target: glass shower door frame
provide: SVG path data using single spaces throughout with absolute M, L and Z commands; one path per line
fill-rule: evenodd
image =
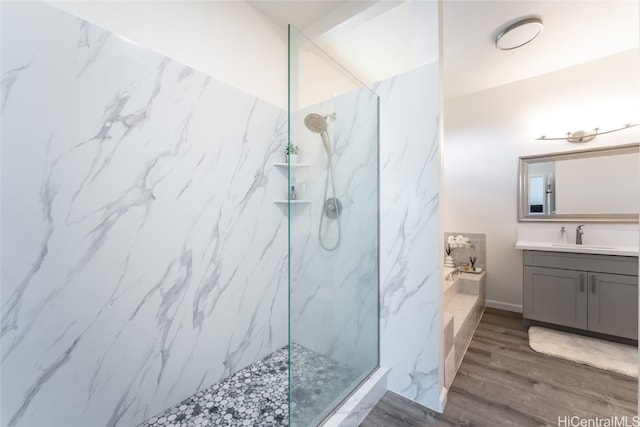
M 311 197 L 309 206 L 293 203 L 290 197 L 287 208 L 288 256 L 288 315 L 289 409 L 289 426 L 317 425 L 334 413 L 342 403 L 352 395 L 378 368 L 380 359 L 379 336 L 380 325 L 379 288 L 379 231 L 379 99 L 372 90 L 352 76 L 345 68 L 316 46 L 297 30 L 288 25 L 287 143 L 296 142 L 295 134 L 300 138 L 299 128 L 303 128 L 303 144 L 312 144 L 309 149 L 302 148 L 306 155 L 314 150 L 319 151 L 323 159 L 327 158 L 330 166 L 335 155 L 333 167 L 338 171 L 338 183 L 342 175 L 346 175 L 345 168 L 353 162 L 349 162 L 349 147 L 355 144 L 352 140 L 357 140 L 352 136 L 348 138 L 342 137 L 346 128 L 345 120 L 350 117 L 353 121 L 352 126 L 359 127 L 364 123 L 364 134 L 371 136 L 365 140 L 365 145 L 360 144 L 360 156 L 351 154 L 357 160 L 370 159 L 363 167 L 366 172 L 363 177 L 349 170 L 351 180 L 347 184 L 343 183 L 343 187 L 348 187 L 353 182 L 361 181 L 376 186 L 370 191 L 371 197 L 359 205 L 345 206 L 343 214 L 347 217 L 345 221 L 352 220 L 347 230 L 347 235 L 355 228 L 354 223 L 371 225 L 364 234 L 374 241 L 373 245 L 362 247 L 363 259 L 369 259 L 372 264 L 364 270 L 365 280 L 361 280 L 367 287 L 358 286 L 359 280 L 344 281 L 350 292 L 342 292 L 341 286 L 334 286 L 334 302 L 326 304 L 325 311 L 337 311 L 337 318 L 347 317 L 335 307 L 341 304 L 354 307 L 353 311 L 362 310 L 360 320 L 365 319 L 363 333 L 357 332 L 353 339 L 354 351 L 321 351 L 322 345 L 314 346 L 314 339 L 306 333 L 300 335 L 301 324 L 310 323 L 308 313 L 312 313 L 317 293 L 304 300 L 304 308 L 299 295 L 301 286 L 314 281 L 300 280 L 300 267 L 295 265 L 299 253 L 294 252 L 299 242 L 300 227 L 291 223 L 307 221 L 312 224 L 304 242 L 311 242 L 315 239 L 322 238 L 322 222 L 317 228 L 314 222 L 321 208 L 317 198 Z M 292 353 L 299 350 L 305 354 L 309 348 L 313 350 L 310 357 L 314 358 L 315 351 L 328 358 L 328 363 L 336 362 L 338 367 L 331 368 L 334 372 L 344 370 L 346 378 L 350 381 L 347 386 L 334 392 L 326 385 L 332 395 L 331 403 L 312 418 L 306 417 L 296 417 L 296 412 L 304 413 L 303 397 L 312 391 L 297 387 L 301 382 L 295 378 L 307 375 L 307 368 L 294 360 Z M 326 99 L 320 99 L 318 103 L 300 101 L 302 84 L 301 77 L 307 78 L 308 68 L 300 70 L 305 58 L 300 57 L 310 51 L 328 64 L 332 72 L 343 77 L 347 88 L 340 88 L 337 95 L 333 91 L 326 94 Z M 324 136 L 308 132 L 300 124 L 307 115 L 299 113 L 320 113 L 329 127 L 342 128 L 342 134 L 336 130 L 338 134 L 329 141 L 330 150 L 325 142 Z M 331 252 L 318 250 L 317 256 L 309 259 L 323 260 L 329 268 L 324 268 L 324 274 L 331 276 L 345 266 L 330 262 Z M 294 172 L 300 174 L 300 165 L 293 166 L 289 160 L 287 170 L 287 191 L 295 185 Z M 342 250 L 342 258 L 334 258 L 344 261 L 345 253 L 353 253 L 349 246 L 359 248 L 360 241 L 354 242 L 353 238 L 340 243 L 345 248 L 339 248 L 337 253 Z M 366 304 L 361 304 L 355 299 L 364 288 Z M 331 324 L 322 323 L 320 333 L 332 332 Z M 351 111 L 343 109 L 351 102 L 355 107 L 367 107 Z M 310 163 L 309 169 L 314 170 L 314 162 L 318 163 L 317 156 L 304 163 Z M 316 87 L 324 83 L 321 79 L 307 83 Z M 357 370 L 359 357 L 365 360 L 362 370 Z M 320 169 L 320 176 L 324 176 L 328 180 L 329 171 Z M 303 40 L 306 51 L 296 45 L 296 37 L 299 42 Z M 309 345 L 301 346 L 295 341 L 304 340 Z M 340 329 L 348 329 L 349 325 L 339 324 Z M 361 193 L 347 195 L 358 199 Z M 304 269 L 313 270 L 314 266 L 307 264 Z M 359 341 L 363 341 L 366 345 L 358 349 Z M 341 108 L 340 113 L 335 118 L 335 110 Z M 327 154 L 322 150 L 321 137 Z M 301 248 L 306 251 L 310 243 Z M 314 273 L 308 273 L 303 277 L 307 278 Z M 329 104 L 332 108 L 321 110 Z M 312 188 L 321 186 L 314 182 Z M 340 282 L 344 279 L 340 277 L 334 282 Z M 370 209 L 356 209 L 363 206 Z M 340 341 L 336 335 L 335 342 Z M 331 139 L 328 132 L 326 138 Z M 317 387 L 313 392 L 318 392 Z

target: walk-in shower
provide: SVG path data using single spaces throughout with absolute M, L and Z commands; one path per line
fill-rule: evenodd
M 300 149 L 295 163 L 287 156 L 286 171 L 287 182 L 280 190 L 296 188 L 296 198 L 288 198 L 286 217 L 288 240 L 288 341 L 286 345 L 219 382 L 202 389 L 194 395 L 150 419 L 142 427 L 163 427 L 166 421 L 204 418 L 214 425 L 234 426 L 238 425 L 312 427 L 320 424 L 377 368 L 379 361 L 378 318 L 378 97 L 293 28 L 289 28 L 289 99 L 287 139 L 282 141 L 283 150 L 289 141 Z
M 0 108 L 2 151 L 2 186 L 0 235 L 2 251 L 0 362 L 0 425 L 7 427 L 59 426 L 72 427 L 316 426 L 378 366 L 377 98 L 292 28 L 290 32 L 290 106 L 287 110 L 145 46 L 145 39 L 132 42 L 44 1 L 0 2 L 0 67 L 3 95 Z M 297 163 L 284 162 L 284 147 L 292 140 L 301 148 Z M 300 185 L 297 200 L 286 197 L 294 177 Z M 117 22 L 130 11 L 124 2 L 112 12 Z M 224 63 L 231 70 L 246 65 L 229 60 Z M 319 214 L 327 202 L 329 216 Z
M 328 118 L 335 120 L 336 114 L 332 113 L 325 116 L 315 113 L 309 113 L 304 120 L 305 126 L 311 131 L 315 133 L 319 133 L 327 156 L 327 167 L 322 208 L 320 214 L 320 218 L 318 230 L 318 240 L 322 248 L 328 251 L 333 251 L 339 246 L 341 237 L 340 216 L 342 209 L 342 204 L 338 198 L 336 192 L 335 180 L 332 162 L 332 153 L 331 142 L 328 131 Z M 324 241 L 323 228 L 325 217 L 336 220 L 337 228 L 337 237 L 333 243 L 329 244 Z M 329 183 L 330 181 L 333 196 L 328 198 Z

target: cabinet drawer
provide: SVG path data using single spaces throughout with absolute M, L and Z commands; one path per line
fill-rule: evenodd
M 529 266 L 543 267 L 560 269 L 577 270 L 592 272 L 619 274 L 633 276 L 638 276 L 638 257 L 630 256 L 602 255 L 570 253 L 524 250 L 524 265 Z

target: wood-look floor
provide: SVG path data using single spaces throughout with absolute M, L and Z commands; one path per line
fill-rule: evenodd
M 362 427 L 431 426 L 506 426 L 611 425 L 607 424 L 581 424 L 559 423 L 559 418 L 576 416 L 585 419 L 625 417 L 631 426 L 637 410 L 637 379 L 536 353 L 529 348 L 527 328 L 523 326 L 521 315 L 494 309 L 486 309 L 448 394 L 448 400 L 443 414 L 436 413 L 388 391 L 362 423 Z

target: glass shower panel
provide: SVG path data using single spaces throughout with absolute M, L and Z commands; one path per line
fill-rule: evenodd
M 378 96 L 295 29 L 289 27 L 289 142 L 298 147 L 298 159 L 289 158 L 289 188 L 292 193 L 289 204 L 289 288 L 290 426 L 315 426 L 327 416 L 377 368 L 379 362 L 378 325 Z

